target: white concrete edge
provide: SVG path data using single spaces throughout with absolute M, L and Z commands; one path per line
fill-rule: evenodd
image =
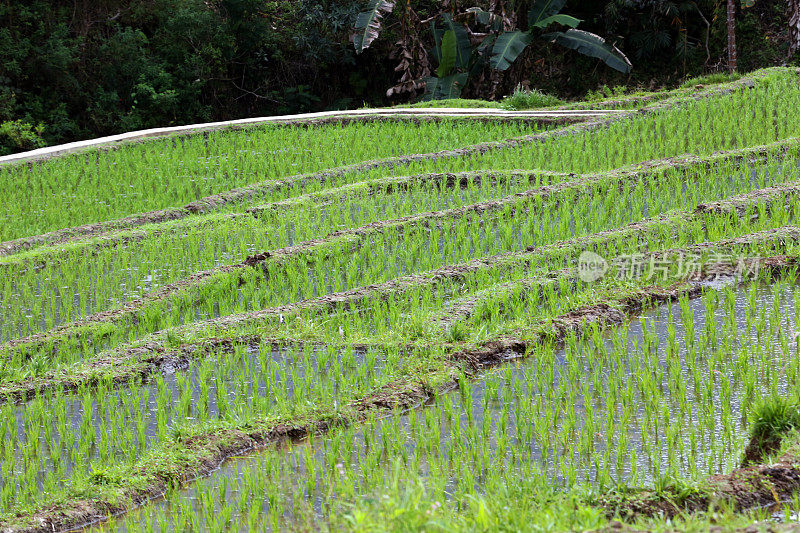
M 513 111 L 491 108 L 380 108 L 340 111 L 331 111 L 312 113 L 249 118 L 234 120 L 141 130 L 93 139 L 46 147 L 4 156 L 0 156 L 0 165 L 9 163 L 33 160 L 72 153 L 85 149 L 152 137 L 158 137 L 178 133 L 193 132 L 198 133 L 228 127 L 265 124 L 276 122 L 311 120 L 322 118 L 338 117 L 385 116 L 475 117 L 496 117 L 557 119 L 573 117 L 590 118 L 625 112 L 620 110 L 561 110 L 539 111 Z

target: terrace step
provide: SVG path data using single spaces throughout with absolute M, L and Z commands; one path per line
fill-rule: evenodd
M 579 119 L 600 118 L 605 116 L 630 114 L 629 110 L 613 110 L 603 109 L 515 111 L 489 108 L 378 108 L 341 111 L 330 111 L 302 114 L 261 117 L 140 130 L 104 137 L 52 146 L 0 157 L 0 165 L 10 163 L 34 161 L 51 157 L 69 154 L 89 148 L 113 145 L 125 141 L 133 141 L 150 138 L 156 138 L 179 133 L 199 133 L 228 128 L 234 128 L 267 124 L 297 124 L 323 119 L 387 117 L 480 118 L 509 118 L 550 120 L 555 119 Z

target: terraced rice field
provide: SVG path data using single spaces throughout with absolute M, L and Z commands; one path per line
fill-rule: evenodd
M 759 441 L 762 429 L 796 408 L 800 374 L 800 261 L 800 72 L 768 68 L 727 84 L 671 93 L 650 102 L 630 102 L 614 112 L 562 120 L 471 117 L 401 120 L 387 116 L 337 121 L 269 125 L 161 138 L 0 167 L 0 241 L 0 531 L 502 530 L 553 531 L 625 528 L 652 530 L 781 527 L 800 511 L 800 440 L 786 424 Z

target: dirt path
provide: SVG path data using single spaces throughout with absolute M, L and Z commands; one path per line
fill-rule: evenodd
M 768 74 L 769 68 L 756 75 L 749 75 L 735 81 L 707 87 L 701 85 L 685 94 L 674 91 L 666 93 L 666 98 L 660 98 L 658 94 L 626 97 L 598 102 L 568 104 L 548 109 L 516 111 L 492 108 L 381 108 L 334 111 L 265 117 L 258 117 L 226 121 L 141 130 L 94 139 L 58 145 L 0 157 L 0 164 L 37 161 L 93 148 L 114 146 L 126 142 L 137 141 L 179 134 L 194 134 L 225 129 L 235 129 L 266 124 L 288 125 L 317 124 L 329 121 L 414 118 L 474 118 L 495 119 L 502 118 L 542 120 L 587 119 L 629 112 L 617 108 L 635 104 L 674 99 L 678 102 L 688 99 L 701 99 L 729 94 L 737 90 L 754 88 L 758 80 Z
M 581 120 L 600 117 L 622 112 L 608 109 L 595 110 L 587 109 L 572 110 L 566 109 L 515 111 L 492 108 L 377 108 L 262 117 L 141 130 L 94 139 L 63 144 L 0 157 L 0 165 L 6 164 L 38 161 L 79 152 L 94 148 L 107 148 L 130 142 L 155 139 L 168 136 L 194 134 L 222 130 L 232 130 L 268 124 L 285 126 L 314 125 L 348 122 L 368 122 L 376 119 L 385 120 L 416 120 L 457 118 L 482 120 L 507 119 L 550 122 L 548 121 Z

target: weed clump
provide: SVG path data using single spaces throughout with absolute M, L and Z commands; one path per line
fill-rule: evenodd
M 749 442 L 745 452 L 744 465 L 756 463 L 762 461 L 765 457 L 778 451 L 784 437 L 787 433 L 800 427 L 800 405 L 796 399 L 775 395 L 763 399 L 752 408 L 751 415 L 752 423 Z
M 548 107 L 559 105 L 564 103 L 562 100 L 554 96 L 547 94 L 536 89 L 526 90 L 519 84 L 512 94 L 506 97 L 502 102 L 502 107 L 509 110 L 515 111 Z

